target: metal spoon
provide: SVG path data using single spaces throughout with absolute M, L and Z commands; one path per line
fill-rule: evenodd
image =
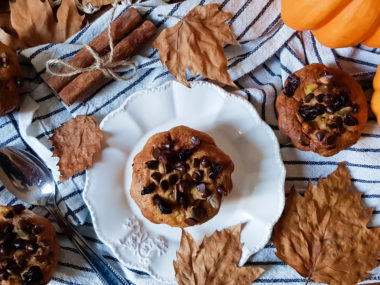
M 93 251 L 84 239 L 83 239 L 70 222 L 63 218 L 56 204 L 56 185 L 51 173 L 47 167 L 40 159 L 21 149 L 10 147 L 0 148 L 0 179 L 4 185 L 14 196 L 27 203 L 34 205 L 44 206 L 56 219 L 59 225 L 68 238 L 71 239 L 81 253 L 86 259 L 95 271 L 102 282 L 106 285 L 131 284 L 117 273 L 103 258 Z

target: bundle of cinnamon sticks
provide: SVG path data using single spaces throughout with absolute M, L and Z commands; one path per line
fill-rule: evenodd
M 143 42 L 154 35 L 156 31 L 155 25 L 150 21 L 143 21 L 140 15 L 136 9 L 130 8 L 121 15 L 115 21 L 111 23 L 111 36 L 114 46 L 113 62 L 124 60 L 131 56 Z M 111 80 L 104 75 L 102 71 L 98 70 L 93 70 L 69 77 L 53 76 L 47 80 L 47 84 L 53 89 L 54 93 L 60 97 L 65 104 L 70 105 L 80 98 L 84 98 L 93 94 L 105 84 Z M 88 44 L 104 61 L 108 60 L 110 55 L 110 40 L 108 36 L 107 28 Z M 83 47 L 68 63 L 73 66 L 79 68 L 83 68 L 91 66 L 95 60 L 89 51 Z M 58 73 L 64 73 L 72 71 L 70 68 L 63 66 Z

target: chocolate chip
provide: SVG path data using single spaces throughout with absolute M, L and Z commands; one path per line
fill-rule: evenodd
M 13 206 L 12 206 L 14 213 L 17 215 L 21 214 L 25 209 L 25 206 L 21 204 L 17 204 Z
M 161 152 L 159 148 L 153 148 L 152 154 L 155 159 L 158 160 L 160 156 Z
M 191 155 L 193 151 L 194 150 L 188 149 L 182 149 L 179 153 L 179 161 L 181 162 L 185 162 Z
M 5 237 L 2 242 L 4 245 L 11 246 L 12 243 L 16 240 L 17 236 L 18 235 L 14 232 L 10 232 L 12 233 L 7 233 Z
M 188 205 L 188 201 L 186 197 L 182 195 L 180 196 L 179 197 L 179 202 L 180 206 L 184 209 L 187 209 Z
M 326 106 L 325 109 L 327 113 L 332 114 L 334 113 L 334 109 L 333 106 Z
M 341 93 L 333 98 L 333 105 L 335 109 L 335 110 L 339 110 L 344 107 L 348 105 L 350 101 L 350 99 L 346 92 L 341 92 Z
M 8 258 L 9 259 L 5 259 L 1 261 L 1 267 L 4 269 L 11 267 L 12 263 L 12 260 Z
M 166 174 L 167 174 L 173 171 L 172 165 L 171 167 L 169 164 L 165 164 L 167 165 L 164 165 L 164 169 Z
M 317 132 L 316 135 L 316 136 L 318 140 L 318 141 L 322 141 L 325 137 L 325 134 L 321 132 Z
M 25 249 L 29 252 L 34 252 L 36 251 L 38 247 L 37 244 L 31 243 L 29 243 L 25 245 Z
M 191 143 L 196 146 L 200 145 L 201 142 L 199 138 L 200 137 L 194 136 L 191 138 Z
M 0 273 L 0 280 L 8 280 L 9 274 L 7 271 L 3 270 L 1 270 Z
M 298 88 L 300 84 L 300 80 L 299 77 L 293 74 L 291 74 L 287 79 L 286 84 L 284 89 L 284 93 L 287 97 L 291 97 L 293 96 L 295 92 Z
M 301 106 L 298 111 L 301 116 L 302 116 L 305 121 L 311 121 L 315 119 L 318 115 L 318 113 L 317 109 L 313 106 L 307 106 L 303 105 L 305 106 Z
M 10 233 L 12 232 L 14 228 L 13 224 L 7 223 L 3 225 L 1 230 L 3 234 L 4 233 Z
M 223 185 L 219 185 L 217 188 L 217 193 L 222 196 L 226 196 L 228 193 L 224 186 Z
M 192 216 L 196 218 L 198 220 L 202 220 L 206 215 L 205 209 L 203 207 L 201 203 L 201 200 L 195 200 L 193 203 L 191 211 L 192 212 Z
M 21 220 L 20 223 L 20 227 L 24 232 L 28 233 L 32 233 L 32 226 L 29 222 L 25 220 Z
M 205 183 L 201 183 L 196 186 L 196 187 L 198 191 L 202 194 L 205 194 L 206 190 L 206 185 Z
M 143 190 L 141 191 L 141 195 L 151 194 L 156 188 L 156 184 L 152 182 L 153 183 L 150 183 L 147 187 L 143 187 Z
M 7 256 L 9 255 L 11 251 L 9 247 L 5 245 L 1 244 L 3 245 L 0 245 L 0 256 Z
M 218 174 L 223 170 L 223 166 L 221 164 L 217 163 L 213 164 L 212 167 L 213 171 L 217 173 Z
M 334 133 L 333 135 L 328 136 L 326 141 L 328 145 L 334 145 L 336 143 L 337 137 Z
M 350 115 L 346 115 L 346 117 L 344 119 L 344 124 L 348 126 L 354 126 L 358 124 L 358 122 L 357 118 L 354 117 Z
M 308 103 L 314 98 L 314 94 L 312 93 L 308 94 L 304 99 L 304 102 L 307 103 Z
M 159 196 L 157 195 L 154 196 L 154 201 L 157 206 L 159 207 L 160 211 L 164 214 L 171 214 L 172 212 L 171 206 Z
M 179 178 L 176 174 L 171 174 L 173 175 L 170 175 L 168 180 L 170 185 L 175 185 Z
M 347 106 L 350 102 L 350 98 L 348 94 L 346 93 L 348 92 L 342 91 L 341 91 L 339 95 L 343 106 Z
M 25 247 L 25 242 L 24 240 L 19 238 L 20 239 L 16 239 L 13 243 L 12 246 L 16 249 L 21 249 Z
M 167 180 L 162 180 L 164 181 L 161 181 L 160 185 L 163 190 L 165 191 L 169 189 L 169 184 Z
M 203 171 L 201 171 L 197 170 L 193 172 L 192 176 L 192 180 L 196 182 L 200 182 L 203 178 Z
M 159 165 L 159 161 L 157 160 L 150 160 L 152 161 L 148 161 L 145 163 L 148 168 L 148 169 L 152 170 L 156 170 L 157 169 Z
M 342 101 L 340 96 L 338 95 L 337 97 L 336 95 L 333 99 L 333 103 L 332 103 L 335 110 L 338 110 L 343 107 Z
M 158 182 L 160 182 L 161 178 L 162 178 L 162 174 L 158 172 L 155 172 L 151 174 L 151 178 Z
M 163 165 L 168 165 L 169 163 L 168 158 L 166 153 L 161 152 L 158 159 Z
M 339 129 L 343 128 L 343 121 L 341 117 L 335 117 L 334 120 L 334 122 L 337 128 Z
M 353 104 L 352 107 L 352 111 L 353 113 L 357 113 L 359 109 L 359 108 L 358 104 Z
M 162 149 L 170 149 L 171 147 L 171 143 L 169 142 L 164 142 L 166 143 L 162 143 L 161 146 Z
M 188 182 L 183 180 L 181 181 L 177 184 L 177 187 L 178 191 L 182 192 L 180 193 L 185 193 L 189 191 L 190 190 L 189 187 L 190 189 Z
M 319 103 L 322 103 L 323 101 L 323 99 L 325 95 L 323 94 L 319 94 L 316 98 Z
M 323 97 L 323 101 L 326 105 L 330 105 L 331 104 L 333 100 L 331 95 L 324 95 Z
M 195 219 L 193 218 L 187 218 L 186 220 L 185 218 L 185 223 L 190 226 L 193 226 L 199 222 Z
M 31 285 L 34 284 L 39 284 L 39 282 L 43 280 L 43 275 L 41 270 L 40 267 L 36 266 L 31 266 L 28 271 L 22 275 L 23 280 L 23 284 Z
M 9 219 L 13 218 L 14 216 L 14 214 L 12 210 L 9 210 L 4 216 L 4 218 Z
M 211 164 L 211 163 L 208 157 L 204 156 L 205 157 L 202 157 L 201 161 L 201 165 L 206 168 L 210 166 Z
M 196 158 L 194 158 L 193 165 L 195 168 L 199 168 L 200 164 L 201 160 L 200 162 L 200 159 Z
M 318 114 L 319 115 L 321 115 L 325 113 L 325 106 L 321 104 L 316 104 L 315 107 Z
M 186 172 L 186 168 L 185 164 L 181 163 L 177 163 L 175 166 L 175 169 L 181 172 Z
M 39 225 L 34 225 L 32 229 L 32 234 L 36 235 L 41 233 L 42 231 L 41 227 L 37 226 Z
M 179 154 L 178 154 L 175 152 L 165 152 L 165 158 L 163 158 L 163 162 L 173 164 L 177 162 L 179 158 Z
M 223 169 L 222 165 L 221 165 L 217 163 L 213 164 L 212 164 L 210 173 L 209 174 L 209 178 L 214 179 L 216 179 L 218 175 Z

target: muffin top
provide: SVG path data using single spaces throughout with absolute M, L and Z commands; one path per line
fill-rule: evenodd
M 221 151 L 210 136 L 202 132 L 183 126 L 178 126 L 166 132 L 159 133 L 151 137 L 142 150 L 134 159 L 132 183 L 130 194 L 140 208 L 144 216 L 154 223 L 164 223 L 172 226 L 185 227 L 203 223 L 210 219 L 218 213 L 223 197 L 229 194 L 232 188 L 231 173 L 233 172 L 234 166 L 229 156 Z
M 310 150 L 325 156 L 331 156 L 348 147 L 355 143 L 360 137 L 362 131 L 367 120 L 367 105 L 365 96 L 361 87 L 350 75 L 338 69 L 329 68 L 321 64 L 311 64 L 296 72 L 290 75 L 286 81 L 284 89 L 281 95 L 277 98 L 276 106 L 279 116 L 279 127 L 282 132 L 290 137 L 294 145 L 301 150 Z

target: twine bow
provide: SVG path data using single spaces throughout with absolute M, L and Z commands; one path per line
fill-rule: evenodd
M 111 31 L 111 24 L 118 4 L 118 0 L 114 0 L 108 27 L 108 34 L 110 50 L 110 54 L 107 60 L 102 59 L 97 52 L 93 49 L 87 44 L 82 45 L 91 53 L 94 59 L 94 62 L 91 66 L 83 68 L 74 66 L 63 60 L 57 59 L 51 59 L 46 62 L 46 71 L 55 76 L 62 77 L 69 77 L 83 73 L 98 70 L 102 72 L 106 77 L 109 77 L 119 81 L 128 81 L 135 77 L 137 72 L 136 67 L 134 63 L 128 60 L 124 60 L 113 62 L 114 52 L 114 45 L 112 40 Z M 121 67 L 129 67 L 133 69 L 133 73 L 128 77 L 123 77 L 115 72 L 114 70 Z M 67 72 L 54 71 L 52 67 L 59 64 L 72 70 Z

